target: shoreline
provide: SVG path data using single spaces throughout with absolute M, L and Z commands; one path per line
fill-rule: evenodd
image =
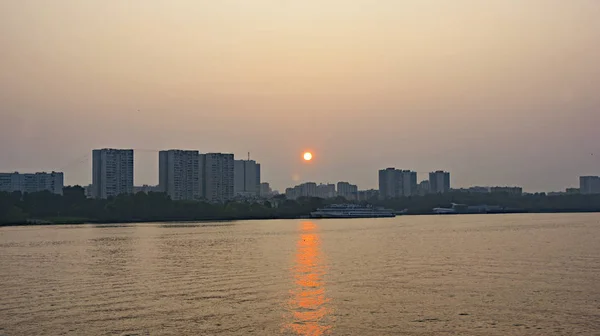
M 208 219 L 176 220 L 171 219 L 155 220 L 92 220 L 53 222 L 46 220 L 31 220 L 41 222 L 9 223 L 0 223 L 0 227 L 20 227 L 49 226 L 82 225 L 98 225 L 121 224 L 140 224 L 175 223 L 189 224 L 194 223 L 210 223 L 244 221 L 271 220 L 287 220 L 310 219 L 315 220 L 328 218 L 310 218 L 309 216 L 283 217 L 268 217 L 258 218 L 254 217 L 244 218 L 222 218 Z M 472 213 L 449 213 L 445 214 L 423 213 L 410 213 L 398 215 L 394 218 L 409 216 L 454 216 L 461 215 L 465 216 L 472 215 L 498 215 L 521 214 L 573 214 L 600 213 L 600 211 L 596 210 L 584 211 L 586 210 L 571 211 L 567 210 L 563 211 L 559 210 L 551 211 L 530 211 L 508 212 Z M 369 219 L 367 218 L 343 218 L 346 219 Z

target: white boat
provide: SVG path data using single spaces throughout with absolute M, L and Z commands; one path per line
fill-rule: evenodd
M 310 213 L 312 218 L 372 218 L 395 217 L 396 215 L 395 210 L 374 207 L 370 206 L 364 206 L 352 204 L 334 204 Z

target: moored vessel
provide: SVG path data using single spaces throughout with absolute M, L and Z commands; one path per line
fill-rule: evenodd
M 310 213 L 312 218 L 380 218 L 395 217 L 396 215 L 394 210 L 376 207 L 351 204 L 333 204 Z

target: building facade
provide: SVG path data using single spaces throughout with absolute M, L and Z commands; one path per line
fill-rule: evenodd
M 443 171 L 436 171 L 429 174 L 429 185 L 431 193 L 446 193 L 450 191 L 450 173 Z
M 236 196 L 258 197 L 261 193 L 261 166 L 256 161 L 250 160 L 234 160 L 234 192 Z
M 406 197 L 416 195 L 418 194 L 417 173 L 413 171 L 408 170 L 404 170 L 401 172 L 402 186 L 402 195 Z
M 61 195 L 63 194 L 64 180 L 64 174 L 61 172 L 57 172 L 45 173 L 45 172 L 29 174 L 21 174 L 17 172 L 13 173 L 0 173 L 0 192 L 10 192 L 33 193 L 37 192 L 48 191 L 54 194 Z
M 430 185 L 429 180 L 422 180 L 418 185 L 417 190 L 417 194 L 421 196 L 423 196 L 430 193 Z
M 99 149 L 93 151 L 92 186 L 92 197 L 97 198 L 104 199 L 117 196 L 121 194 L 132 194 L 134 181 L 134 151 L 131 149 Z
M 583 194 L 600 194 L 600 177 L 598 176 L 581 176 L 580 179 L 580 193 Z
M 200 154 L 200 162 L 202 178 L 201 179 L 201 188 L 203 197 L 212 202 L 224 202 L 233 199 L 234 195 L 234 154 L 213 153 Z
M 379 195 L 381 199 L 387 199 L 417 195 L 418 194 L 417 173 L 409 170 L 400 170 L 393 168 L 389 168 L 379 171 Z
M 384 199 L 396 198 L 403 195 L 402 188 L 402 176 L 401 171 L 394 168 L 387 168 L 379 171 L 379 198 Z
M 356 200 L 357 198 L 358 190 L 358 186 L 352 184 L 348 182 L 338 182 L 337 185 L 337 196 L 343 197 L 347 199 L 348 200 Z
M 199 200 L 202 196 L 201 192 L 200 171 L 200 155 L 198 151 L 188 150 L 170 150 L 159 152 L 159 189 L 163 192 L 167 193 L 172 200 Z
M 316 197 L 323 198 L 323 199 L 334 198 L 336 195 L 336 186 L 333 184 L 320 184 L 317 186 L 316 193 Z
M 267 198 L 272 197 L 273 195 L 273 191 L 269 183 L 265 182 L 264 182 L 260 184 L 260 197 Z
M 357 193 L 356 200 L 359 201 L 368 201 L 379 198 L 379 191 L 377 190 L 371 189 L 369 190 L 359 190 Z
M 301 197 L 318 197 L 317 188 L 317 184 L 313 182 L 308 182 L 296 186 L 291 188 L 287 188 L 285 194 L 287 199 L 297 199 Z

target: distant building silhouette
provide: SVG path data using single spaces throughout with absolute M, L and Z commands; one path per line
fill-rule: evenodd
M 0 173 L 0 192 L 14 192 L 31 193 L 44 191 L 48 191 L 55 194 L 61 195 L 63 194 L 64 180 L 64 174 L 61 172 L 52 172 L 50 173 L 42 172 L 30 174 L 21 174 L 17 172 L 12 173 Z
M 134 186 L 134 194 L 141 193 L 145 193 L 147 194 L 151 192 L 163 192 L 161 188 L 159 186 L 147 185 L 143 185 L 141 186 Z
M 580 179 L 580 193 L 583 194 L 600 194 L 600 177 L 598 176 L 581 176 Z
M 413 171 L 408 170 L 404 170 L 401 172 L 402 180 L 402 192 L 403 196 L 407 197 L 409 196 L 416 195 L 417 193 L 417 173 Z
M 356 200 L 359 201 L 368 201 L 370 200 L 379 198 L 379 190 L 371 189 L 369 190 L 359 190 L 357 194 Z
M 159 189 L 168 194 L 172 200 L 197 200 L 201 198 L 200 163 L 200 155 L 198 151 L 190 150 L 168 150 L 159 152 Z
M 132 194 L 134 181 L 134 151 L 131 149 L 99 149 L 93 151 L 92 186 L 93 184 L 92 197 L 104 199 L 122 194 Z
M 291 188 L 287 188 L 285 194 L 287 198 L 293 200 L 302 197 L 313 197 L 328 198 L 335 197 L 335 185 L 331 184 L 317 184 L 313 182 L 308 182 L 296 186 Z
M 224 202 L 233 199 L 234 195 L 234 154 L 212 153 L 200 154 L 200 161 L 202 178 L 201 179 L 202 183 L 201 187 L 203 196 L 208 200 L 214 202 Z
M 234 192 L 236 196 L 241 196 L 256 197 L 260 196 L 261 186 L 261 166 L 255 160 L 235 160 L 234 165 Z
M 358 192 L 358 186 L 352 184 L 348 182 L 338 182 L 337 185 L 337 196 L 340 196 L 345 198 L 348 200 L 356 200 L 358 196 L 357 194 Z
M 379 197 L 382 199 L 387 199 L 405 196 L 417 195 L 417 173 L 409 170 L 400 170 L 393 168 L 388 168 L 379 171 Z
M 437 171 L 435 172 L 431 172 L 429 175 L 430 193 L 446 193 L 450 191 L 450 173 L 443 171 Z
M 334 198 L 336 195 L 336 186 L 333 184 L 320 184 L 317 186 L 317 190 L 316 197 L 317 197 L 325 199 L 330 198 Z
M 505 193 L 513 195 L 522 195 L 523 193 L 523 189 L 520 187 L 494 187 L 490 188 L 490 190 L 491 193 Z
M 273 191 L 269 183 L 265 182 L 264 182 L 260 184 L 260 197 L 267 198 L 273 196 Z
M 422 180 L 424 181 L 420 182 L 417 188 L 417 194 L 421 196 L 423 196 L 430 193 L 430 185 L 429 180 Z

